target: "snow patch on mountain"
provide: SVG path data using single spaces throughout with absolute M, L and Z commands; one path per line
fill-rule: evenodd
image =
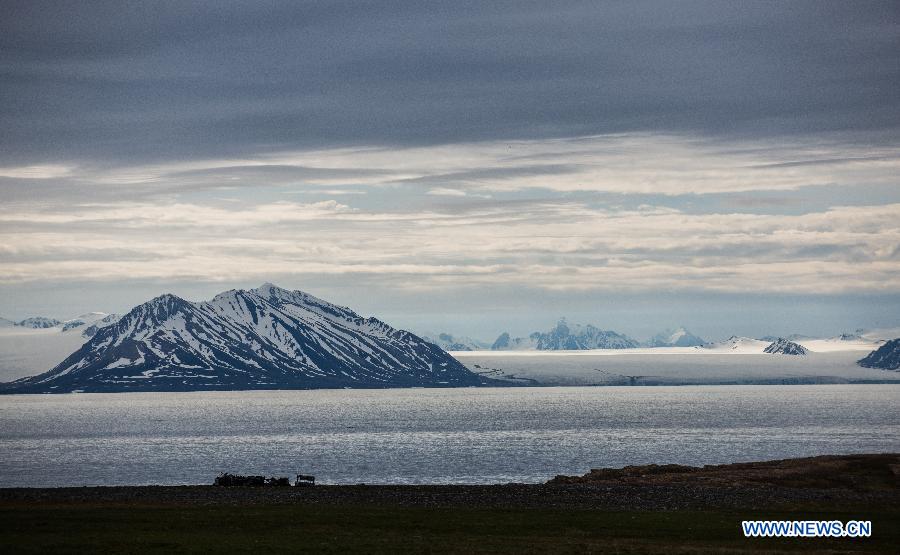
M 655 336 L 648 341 L 647 346 L 654 347 L 688 347 L 701 346 L 707 343 L 705 340 L 691 333 L 684 327 L 680 327 L 675 330 L 667 330 Z

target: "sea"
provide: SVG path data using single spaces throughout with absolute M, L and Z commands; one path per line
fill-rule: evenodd
M 209 484 L 221 472 L 274 476 L 314 475 L 320 484 L 467 484 L 543 482 L 558 474 L 579 475 L 596 468 L 659 463 L 702 465 L 832 454 L 900 452 L 900 385 L 555 387 L 85 394 L 0 396 L 0 487 Z

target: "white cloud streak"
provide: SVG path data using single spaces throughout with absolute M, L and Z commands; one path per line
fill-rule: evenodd
M 159 193 L 184 192 L 196 189 L 230 189 L 268 184 L 308 192 L 324 187 L 331 191 L 358 191 L 360 187 L 420 187 L 424 193 L 441 196 L 519 191 L 538 189 L 564 193 L 580 191 L 674 195 L 789 190 L 818 185 L 896 185 L 900 167 L 900 149 L 863 147 L 832 140 L 728 144 L 683 136 L 628 134 L 559 139 L 480 142 L 421 147 L 375 148 L 343 148 L 277 153 L 249 158 L 197 160 L 128 167 L 78 167 L 53 165 L 0 169 L 0 176 L 42 178 L 69 177 L 75 187 L 106 187 L 120 194 L 130 189 Z
M 230 209 L 182 203 L 172 204 L 88 205 L 70 213 L 0 211 L 0 274 L 3 283 L 64 280 L 73 276 L 95 280 L 136 279 L 181 279 L 216 280 L 264 278 L 268 275 L 352 275 L 409 290 L 505 284 L 559 290 L 654 291 L 662 289 L 743 292 L 837 293 L 900 291 L 900 205 L 843 207 L 803 215 L 689 214 L 668 208 L 643 207 L 636 210 L 602 210 L 574 202 L 494 203 L 487 207 L 458 213 L 355 210 L 334 201 L 307 204 L 280 202 Z

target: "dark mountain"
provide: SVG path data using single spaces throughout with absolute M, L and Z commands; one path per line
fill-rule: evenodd
M 889 341 L 862 359 L 857 362 L 860 366 L 871 368 L 877 368 L 887 370 L 900 370 L 900 337 Z
M 374 388 L 424 386 L 442 387 L 479 385 L 486 382 L 441 349 L 408 332 L 395 329 L 375 318 L 363 318 L 354 312 L 299 291 L 290 291 L 266 284 L 255 290 L 229 290 L 206 302 L 193 303 L 172 295 L 164 295 L 138 306 L 112 324 L 101 328 L 77 351 L 47 373 L 0 386 L 4 393 L 91 392 L 263 389 Z
M 808 354 L 808 350 L 804 347 L 798 344 L 783 338 L 778 338 L 764 349 L 764 353 L 773 354 L 796 355 L 804 355 Z

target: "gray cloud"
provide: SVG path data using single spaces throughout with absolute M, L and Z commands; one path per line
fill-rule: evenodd
M 49 159 L 160 159 L 239 154 L 324 145 L 415 144 L 647 131 L 763 136 L 868 130 L 895 142 L 900 121 L 896 91 L 900 86 L 900 12 L 896 3 L 796 2 L 787 3 L 653 2 L 599 3 L 489 2 L 270 2 L 264 3 L 150 2 L 125 6 L 117 2 L 47 3 L 5 1 L 0 9 L 0 114 L 2 163 L 7 165 Z

